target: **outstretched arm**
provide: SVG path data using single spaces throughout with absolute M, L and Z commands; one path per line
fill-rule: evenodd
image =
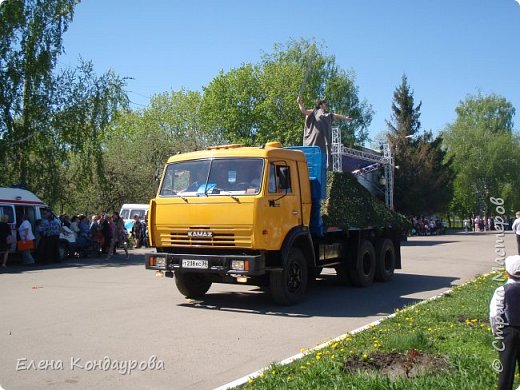
M 341 120 L 346 121 L 351 121 L 354 119 L 350 116 L 346 116 L 338 114 L 333 114 L 333 119 Z
M 312 110 L 305 109 L 304 105 L 303 104 L 300 96 L 297 97 L 297 102 L 300 110 L 302 113 L 303 114 L 307 116 L 311 114 L 312 114 Z

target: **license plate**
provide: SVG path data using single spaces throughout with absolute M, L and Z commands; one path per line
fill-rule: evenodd
M 183 259 L 182 262 L 182 267 L 184 268 L 188 268 L 207 269 L 208 267 L 208 260 L 199 260 L 187 259 Z

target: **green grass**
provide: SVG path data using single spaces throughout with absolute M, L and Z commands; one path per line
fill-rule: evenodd
M 303 358 L 288 365 L 281 366 L 274 364 L 258 377 L 251 379 L 242 387 L 248 389 L 431 389 L 496 389 L 497 375 L 492 367 L 492 362 L 499 356 L 492 346 L 493 338 L 488 321 L 488 309 L 493 290 L 502 283 L 492 280 L 494 275 L 479 278 L 456 289 L 439 299 L 401 310 L 396 310 L 396 316 L 383 321 L 380 325 L 347 337 L 319 351 L 308 352 Z M 406 353 L 411 349 L 443 358 L 448 362 L 446 368 L 439 372 L 417 376 L 412 378 L 400 377 L 392 379 L 388 376 L 377 372 L 367 372 L 345 373 L 344 363 L 355 355 L 360 359 L 369 360 L 372 353 L 396 351 Z M 517 374 L 515 385 L 520 385 Z

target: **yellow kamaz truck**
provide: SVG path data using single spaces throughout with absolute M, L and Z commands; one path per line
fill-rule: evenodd
M 326 198 L 326 183 L 327 173 L 320 147 L 301 147 L 283 148 L 280 143 L 272 142 L 259 147 L 244 147 L 240 145 L 228 145 L 211 147 L 206 150 L 176 155 L 167 161 L 156 197 L 151 200 L 148 217 L 149 239 L 156 252 L 146 257 L 146 268 L 161 272 L 167 277 L 175 277 L 176 286 L 185 297 L 199 298 L 206 294 L 212 283 L 246 284 L 264 287 L 270 292 L 275 302 L 284 305 L 294 304 L 304 297 L 309 281 L 318 276 L 323 268 L 335 268 L 339 281 L 367 287 L 373 280 L 386 281 L 393 277 L 394 269 L 401 266 L 400 246 L 401 230 L 391 226 L 374 226 L 343 228 L 325 225 L 320 213 L 321 201 Z

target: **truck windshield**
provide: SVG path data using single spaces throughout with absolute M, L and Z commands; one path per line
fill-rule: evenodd
M 264 166 L 263 158 L 225 158 L 221 159 L 208 159 L 187 161 L 169 164 L 166 168 L 159 196 L 178 196 L 182 197 L 199 196 L 228 195 L 257 195 L 261 189 Z

